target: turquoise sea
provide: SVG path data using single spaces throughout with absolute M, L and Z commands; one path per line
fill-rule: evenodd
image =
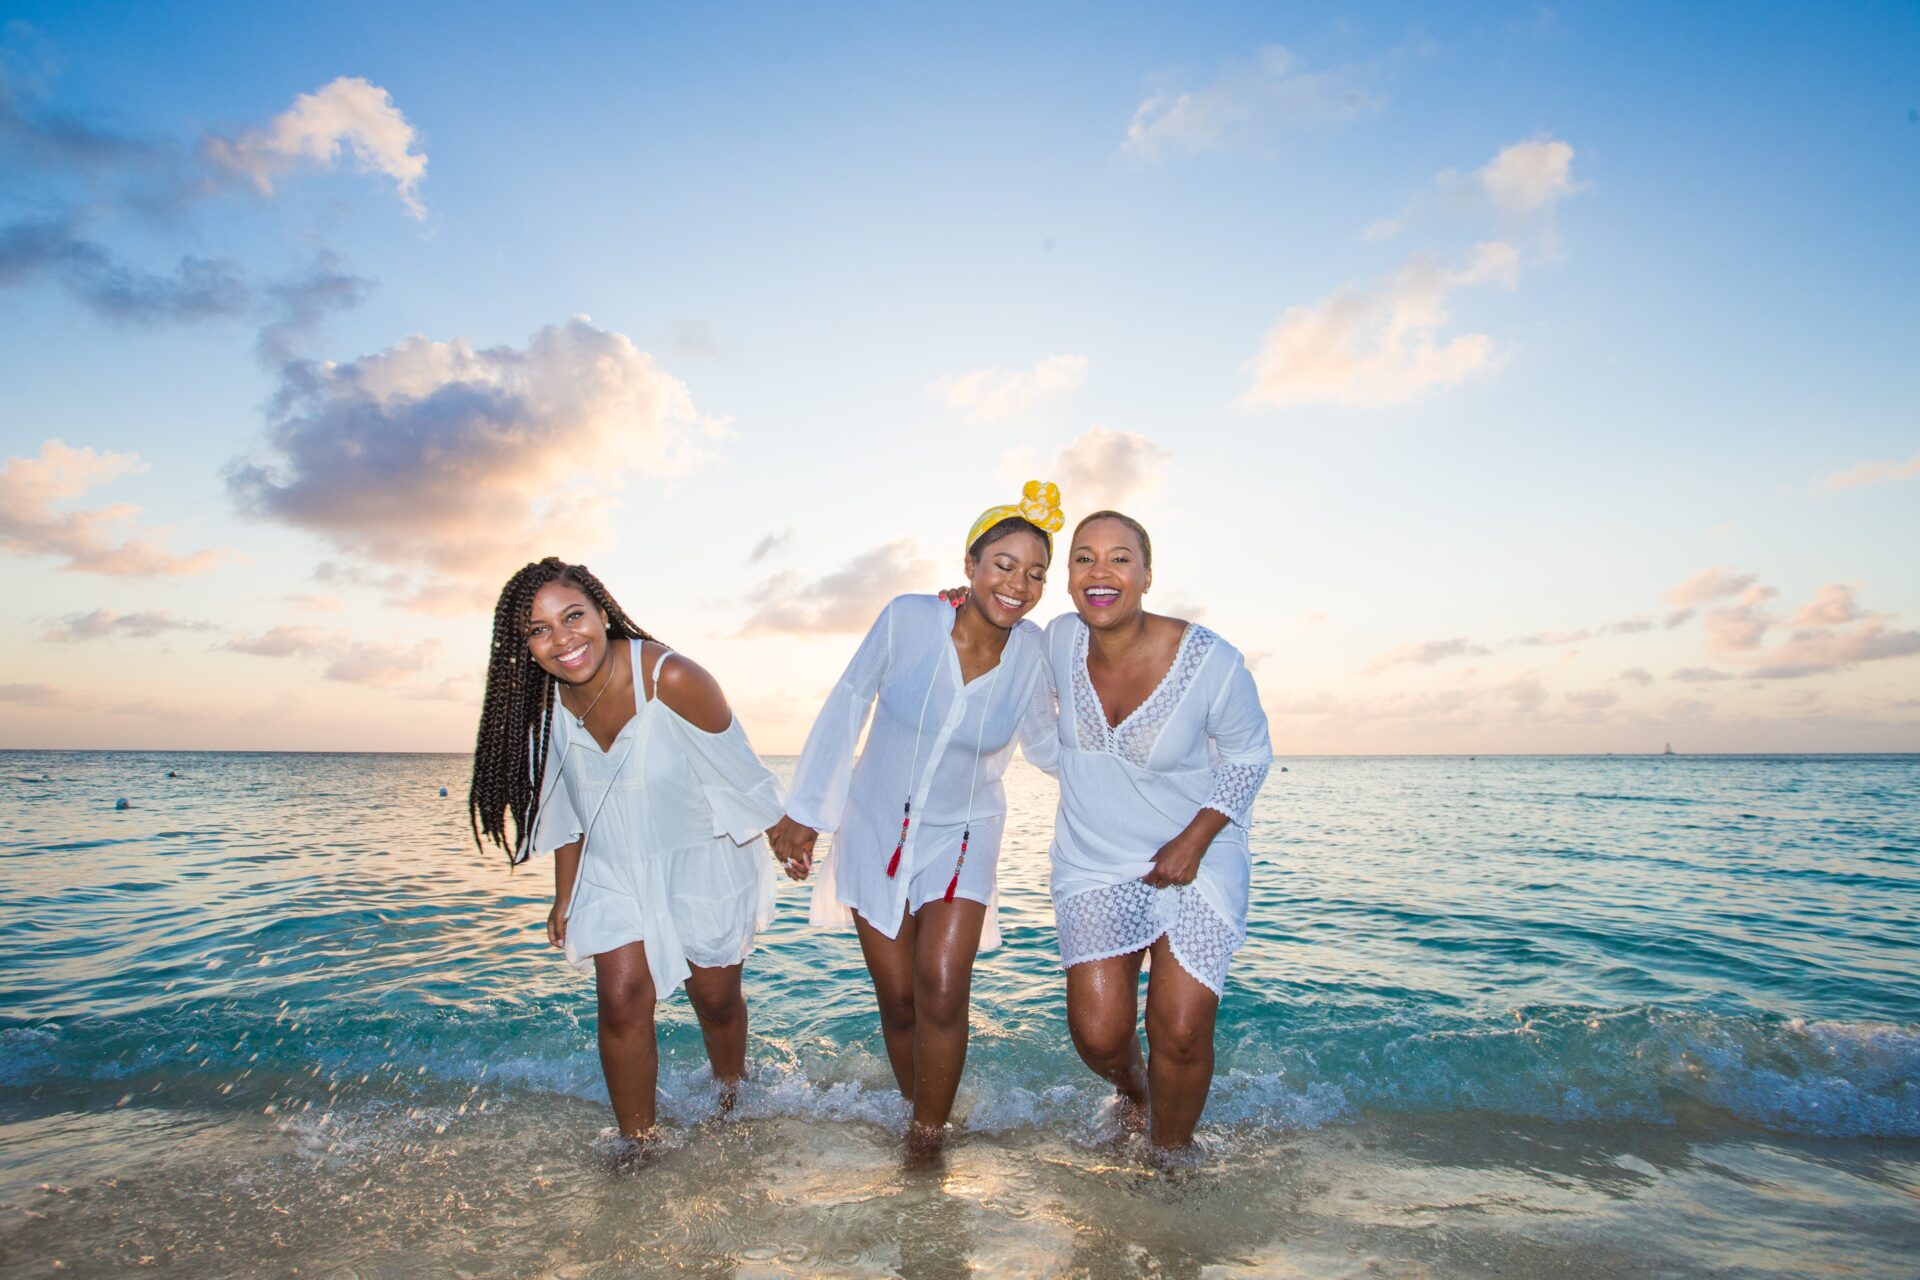
M 852 937 L 805 928 L 805 889 L 783 883 L 779 919 L 748 964 L 753 1078 L 736 1112 L 716 1118 L 697 1031 L 682 999 L 663 1012 L 665 1147 L 635 1161 L 613 1139 L 595 1051 L 592 991 L 541 938 L 552 873 L 476 853 L 467 830 L 462 756 L 2 752 L 0 774 L 0 1276 L 121 1274 L 363 1276 L 1681 1276 L 1920 1275 L 1920 757 L 1282 758 L 1256 807 L 1252 937 L 1236 962 L 1219 1026 L 1219 1075 L 1191 1169 L 1155 1170 L 1113 1132 L 1103 1093 L 1068 1045 L 1045 881 L 1053 783 L 1017 763 L 1001 894 L 1006 946 L 980 960 L 956 1141 L 939 1169 L 906 1169 L 869 989 Z

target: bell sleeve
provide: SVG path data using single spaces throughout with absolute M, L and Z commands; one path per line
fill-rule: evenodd
M 572 745 L 569 735 L 559 726 L 556 714 L 548 743 L 547 756 L 536 793 L 538 804 L 530 837 L 523 844 L 523 855 L 548 854 L 579 839 L 585 830 L 578 815 L 570 784 L 565 776 L 566 756 Z M 534 766 L 533 756 L 537 748 L 530 734 L 529 747 L 529 770 Z
M 1213 786 L 1204 807 L 1216 810 L 1243 829 L 1248 826 L 1251 809 L 1271 765 L 1272 753 L 1268 723 L 1250 672 L 1236 656 L 1233 669 L 1208 711 L 1206 727 L 1212 746 Z
M 834 832 L 842 824 L 852 777 L 855 750 L 891 661 L 893 616 L 898 601 L 888 604 L 869 631 L 814 722 L 797 763 L 786 812 L 798 822 L 819 832 Z
M 1033 683 L 1033 688 L 1017 730 L 1021 750 L 1027 761 L 1051 776 L 1058 776 L 1060 752 L 1057 700 L 1053 685 L 1051 665 L 1044 647 L 1040 656 L 1040 671 Z
M 737 845 L 749 844 L 778 822 L 784 810 L 778 781 L 756 754 L 737 715 L 725 731 L 709 734 L 663 706 L 683 743 L 686 758 L 697 784 L 701 787 L 712 816 L 712 836 L 728 836 Z

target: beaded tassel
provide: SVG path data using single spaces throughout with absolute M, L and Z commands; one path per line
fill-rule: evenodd
M 944 901 L 950 903 L 954 900 L 960 871 L 963 866 L 970 838 L 970 825 L 964 831 L 959 854 L 953 876 L 945 892 Z
M 886 873 L 889 878 L 895 877 L 900 863 L 904 844 L 910 825 L 911 802 L 909 798 L 903 808 L 903 822 L 899 840 L 888 864 Z

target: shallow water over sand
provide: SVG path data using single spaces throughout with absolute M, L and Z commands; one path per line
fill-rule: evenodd
M 1159 1172 L 1113 1132 L 1103 1096 L 1067 1045 L 1044 886 L 1051 782 L 1017 765 L 1003 883 L 1004 948 L 981 958 L 956 1142 L 938 1169 L 907 1169 L 863 970 L 851 938 L 804 928 L 804 890 L 783 889 L 780 918 L 748 965 L 755 1075 L 732 1116 L 715 1118 L 697 1031 L 682 1001 L 664 1007 L 664 1147 L 636 1160 L 613 1141 L 593 1047 L 591 991 L 539 937 L 551 876 L 478 858 L 466 834 L 460 757 L 0 753 L 0 891 L 0 1275 L 109 1273 L 137 1263 L 181 1273 L 695 1275 L 1906 1275 L 1920 1224 L 1920 759 L 1289 759 L 1256 809 L 1254 916 L 1222 1010 L 1218 1079 L 1193 1168 Z

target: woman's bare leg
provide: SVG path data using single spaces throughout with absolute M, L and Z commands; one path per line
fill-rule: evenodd
M 985 918 L 986 904 L 958 897 L 953 902 L 935 901 L 924 905 L 916 915 L 913 978 L 913 1121 L 919 1143 L 936 1142 L 948 1119 L 967 1055 L 971 977 Z
M 1148 1106 L 1148 1075 L 1138 1039 L 1138 983 L 1145 950 L 1121 956 L 1075 964 L 1067 969 L 1067 1012 L 1070 1034 L 1080 1057 L 1095 1073 L 1113 1083 L 1122 1106 L 1122 1119 L 1129 1129 L 1137 1128 Z
M 642 942 L 636 942 L 595 956 L 599 1053 L 620 1133 L 631 1138 L 645 1137 L 655 1127 L 658 1054 L 654 1021 L 656 995 Z
M 1168 937 L 1164 934 L 1152 944 L 1146 1016 L 1148 1046 L 1149 1138 L 1155 1147 L 1180 1148 L 1189 1145 L 1210 1091 L 1214 1062 L 1214 1032 L 1219 998 L 1178 963 Z
M 856 912 L 855 920 L 862 951 L 874 983 L 887 1055 L 902 1096 L 911 1101 L 915 1091 L 914 1038 L 916 1015 L 914 996 L 914 959 L 916 924 L 913 917 L 906 914 L 896 937 L 889 939 Z
M 721 1087 L 721 1104 L 723 1109 L 731 1108 L 738 1084 L 745 1074 L 745 1060 L 748 1029 L 748 1010 L 742 987 L 742 964 L 720 967 L 689 966 L 690 974 L 685 983 L 687 994 L 700 1025 L 714 1077 Z

